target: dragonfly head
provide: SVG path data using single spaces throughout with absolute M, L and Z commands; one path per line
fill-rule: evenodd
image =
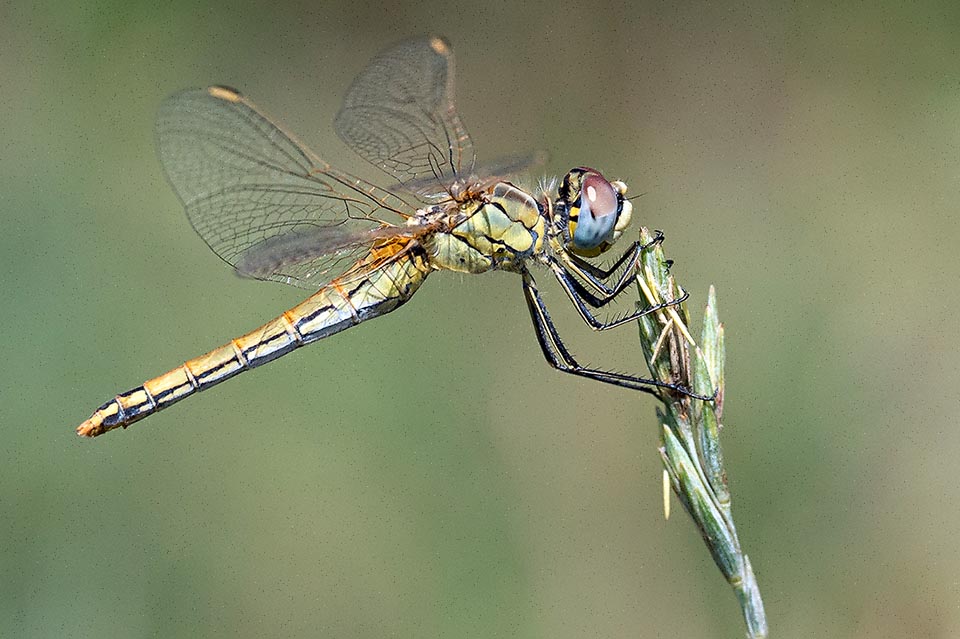
M 620 181 L 609 182 L 599 171 L 586 167 L 577 167 L 567 173 L 558 190 L 558 199 L 554 205 L 563 228 L 566 250 L 581 257 L 594 257 L 608 250 L 622 234 L 631 221 L 632 204 L 625 199 L 626 185 Z

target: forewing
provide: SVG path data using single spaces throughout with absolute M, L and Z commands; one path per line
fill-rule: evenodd
M 530 153 L 500 157 L 491 162 L 476 166 L 472 172 L 471 178 L 475 178 L 477 183 L 482 184 L 505 180 L 515 179 L 518 175 L 531 172 L 546 163 L 548 156 L 544 150 Z M 406 183 L 403 188 L 414 193 L 427 193 L 436 186 L 436 179 L 432 177 L 415 180 Z M 387 188 L 395 192 L 400 185 L 392 185 Z
M 157 128 L 160 157 L 170 182 L 182 202 L 193 227 L 216 254 L 236 268 L 240 274 L 266 280 L 280 281 L 308 288 L 317 288 L 351 266 L 374 240 L 395 231 L 391 223 L 405 217 L 403 202 L 385 191 L 331 168 L 234 90 L 223 87 L 182 91 L 165 100 L 160 109 Z M 275 268 L 266 267 L 272 259 Z
M 471 173 L 476 159 L 472 143 L 456 111 L 454 101 L 454 59 L 449 43 L 444 38 L 428 37 L 404 41 L 378 55 L 354 81 L 335 120 L 335 127 L 340 137 L 365 159 L 394 176 L 400 184 L 430 182 L 434 188 L 414 190 L 420 195 L 440 193 L 458 176 Z

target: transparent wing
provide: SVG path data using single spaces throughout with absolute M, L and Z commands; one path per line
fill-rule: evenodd
M 160 157 L 170 182 L 183 203 L 192 226 L 216 254 L 236 268 L 239 274 L 260 279 L 284 282 L 311 289 L 319 287 L 351 266 L 377 238 L 410 232 L 380 217 L 391 216 L 396 222 L 406 217 L 410 207 L 391 193 L 331 168 L 234 90 L 223 87 L 182 91 L 165 100 L 159 111 L 157 128 Z
M 365 159 L 394 176 L 402 186 L 427 180 L 442 187 L 448 186 L 458 175 L 471 173 L 475 160 L 473 145 L 456 112 L 454 101 L 454 59 L 449 43 L 441 37 L 427 37 L 402 42 L 378 55 L 354 81 L 335 120 L 335 128 L 342 139 Z M 445 189 L 414 190 L 423 198 L 446 190 Z
M 501 157 L 491 162 L 476 166 L 471 174 L 471 179 L 476 178 L 476 183 L 483 184 L 513 178 L 520 174 L 528 173 L 546 163 L 549 154 L 541 150 L 535 152 Z M 424 194 L 428 193 L 437 186 L 436 179 L 432 177 L 412 180 L 403 185 L 403 188 L 413 193 Z M 387 190 L 397 191 L 401 185 L 390 185 Z

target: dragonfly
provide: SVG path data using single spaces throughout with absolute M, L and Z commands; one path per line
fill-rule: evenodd
M 624 182 L 610 181 L 594 168 L 578 167 L 532 194 L 505 178 L 515 161 L 478 169 L 473 144 L 454 106 L 454 57 L 448 40 L 432 35 L 401 42 L 377 55 L 353 82 L 333 123 L 339 136 L 362 157 L 389 175 L 394 182 L 385 188 L 332 167 L 235 89 L 219 86 L 177 92 L 162 103 L 157 120 L 159 155 L 167 176 L 199 237 L 241 276 L 284 283 L 314 291 L 307 299 L 256 329 L 107 401 L 76 429 L 79 436 L 92 437 L 130 425 L 189 396 L 311 343 L 395 310 L 407 302 L 434 270 L 476 274 L 497 270 L 519 273 L 536 336 L 547 362 L 556 369 L 609 384 L 656 394 L 659 389 L 709 401 L 679 384 L 581 366 L 561 340 L 530 269 L 540 265 L 553 274 L 583 320 L 594 330 L 605 331 L 685 300 L 683 296 L 605 322 L 598 314 L 634 282 L 641 253 L 663 239 L 661 234 L 645 245 L 635 240 L 608 269 L 593 260 L 606 253 L 626 231 L 633 211 Z

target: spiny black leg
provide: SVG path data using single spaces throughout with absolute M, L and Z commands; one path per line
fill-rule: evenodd
M 608 296 L 625 285 L 634 278 L 642 252 L 652 246 L 661 242 L 665 238 L 661 232 L 657 231 L 657 236 L 645 245 L 635 240 L 609 269 L 604 269 L 588 262 L 582 258 L 570 253 L 563 253 L 562 257 L 566 270 L 580 277 L 595 290 L 603 295 Z M 611 287 L 604 282 L 625 265 L 628 265 L 621 270 L 617 283 Z
M 632 243 L 609 269 L 604 269 L 595 265 L 572 253 L 568 253 L 571 261 L 581 268 L 590 273 L 599 279 L 607 279 L 621 267 L 628 259 L 632 259 L 636 255 L 647 249 L 661 243 L 665 239 L 662 231 L 656 230 L 654 239 L 642 245 L 637 239 Z
M 611 269 L 604 270 L 581 259 L 569 253 L 562 254 L 565 269 L 579 276 L 596 291 L 604 296 L 610 296 L 625 286 L 636 277 L 638 263 L 643 249 L 637 241 L 620 257 Z M 622 269 L 616 282 L 611 286 L 605 282 L 626 263 L 628 265 Z
M 680 298 L 645 308 L 617 319 L 607 322 L 602 321 L 596 318 L 588 307 L 600 308 L 612 301 L 618 295 L 624 291 L 626 286 L 608 296 L 600 297 L 594 296 L 559 265 L 551 262 L 551 269 L 567 295 L 570 298 L 582 319 L 594 330 L 600 331 L 614 328 L 626 324 L 644 316 L 671 306 L 677 305 L 686 300 L 689 294 L 685 292 Z
M 559 259 L 550 255 L 546 260 L 557 277 L 564 276 L 575 286 L 585 301 L 595 308 L 600 308 L 616 298 L 632 284 L 636 278 L 636 272 L 624 271 L 614 287 L 596 295 L 590 291 L 574 277 L 571 274 L 566 265 L 561 263 Z M 575 269 L 573 273 L 579 273 Z
M 656 380 L 601 371 L 582 367 L 573 357 L 563 344 L 541 297 L 531 274 L 525 268 L 522 273 L 524 294 L 540 346 L 548 363 L 557 370 L 622 387 L 649 393 L 659 397 L 658 393 L 650 387 L 665 388 L 700 400 L 709 401 L 715 399 L 716 393 L 712 396 L 699 395 L 678 384 L 672 384 Z
M 555 273 L 558 277 L 562 274 L 574 289 L 577 295 L 581 297 L 584 302 L 595 308 L 601 308 L 615 299 L 627 289 L 625 285 L 611 295 L 598 296 L 594 295 L 583 285 L 566 271 L 562 269 L 562 265 L 557 265 L 561 270 Z M 671 301 L 665 302 L 653 308 L 646 309 L 646 312 L 651 312 L 662 307 L 674 306 L 685 301 L 690 295 L 685 291 L 681 297 Z M 626 284 L 632 284 L 632 281 L 627 281 Z

